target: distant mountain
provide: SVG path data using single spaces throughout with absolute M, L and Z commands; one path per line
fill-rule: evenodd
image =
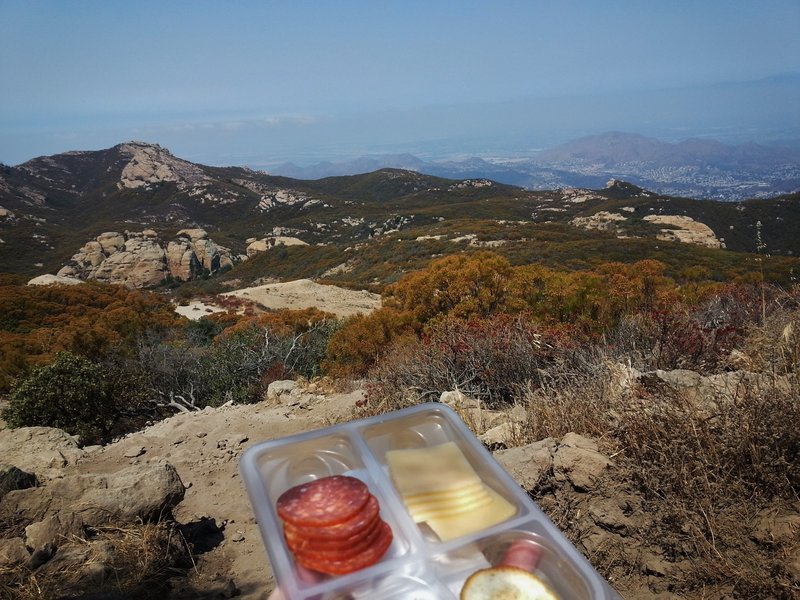
M 304 167 L 299 166 L 291 162 L 283 163 L 272 167 L 268 170 L 274 174 L 299 179 L 319 179 L 327 177 L 353 175 L 371 172 L 385 168 L 394 168 L 415 171 L 425 171 L 426 162 L 410 154 L 391 154 L 374 157 L 361 157 L 347 161 L 337 162 L 327 161 Z
M 611 178 L 629 179 L 648 189 L 669 195 L 727 200 L 740 200 L 750 198 L 764 198 L 800 190 L 800 146 L 761 145 L 753 143 L 730 145 L 711 139 L 692 138 L 676 143 L 670 143 L 632 133 L 610 132 L 582 138 L 539 152 L 533 159 L 485 159 L 476 157 L 455 161 L 424 161 L 410 154 L 363 157 L 348 161 L 321 163 L 306 167 L 299 167 L 290 163 L 270 167 L 270 173 L 306 179 L 363 173 L 383 168 L 400 168 L 448 178 L 485 178 L 534 190 L 542 190 L 563 187 L 601 187 Z
M 610 132 L 599 135 L 584 137 L 543 151 L 537 155 L 535 162 L 542 164 L 557 164 L 583 162 L 590 164 L 600 164 L 608 168 L 623 166 L 630 163 L 651 163 L 654 167 L 711 166 L 722 168 L 744 167 L 755 169 L 768 169 L 784 164 L 800 165 L 800 150 L 795 148 L 766 146 L 753 143 L 737 145 L 727 145 L 715 140 L 693 138 L 674 143 L 668 143 L 636 134 L 617 132 Z

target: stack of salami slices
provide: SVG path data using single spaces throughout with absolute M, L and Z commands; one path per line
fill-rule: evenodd
M 393 536 L 390 526 L 380 518 L 380 507 L 377 499 L 362 481 L 350 476 L 337 475 L 323 478 L 291 488 L 282 494 L 277 501 L 277 511 L 284 524 L 285 539 L 298 564 L 309 569 L 331 575 L 341 575 L 362 569 L 376 563 L 384 554 L 391 544 Z

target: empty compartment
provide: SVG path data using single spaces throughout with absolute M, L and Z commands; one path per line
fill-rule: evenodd
M 270 499 L 274 504 L 283 492 L 292 487 L 315 480 L 334 475 L 352 474 L 357 477 L 361 472 L 366 472 L 363 462 L 346 435 L 335 434 L 310 439 L 300 442 L 267 447 L 254 458 L 261 479 L 268 491 Z
M 456 600 L 451 591 L 428 570 L 423 570 L 413 565 L 407 565 L 388 573 L 381 574 L 364 581 L 343 587 L 323 596 L 324 600 L 433 600 Z

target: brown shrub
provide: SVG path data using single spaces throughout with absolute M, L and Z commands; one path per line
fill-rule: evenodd
M 797 544 L 762 546 L 750 539 L 761 510 L 796 503 L 800 492 L 800 381 L 794 377 L 741 375 L 737 386 L 698 398 L 689 391 L 669 386 L 637 383 L 626 368 L 605 358 L 601 347 L 594 356 L 583 352 L 552 364 L 536 388 L 532 387 L 518 400 L 526 409 L 528 420 L 521 428 L 521 444 L 574 431 L 598 439 L 606 454 L 614 457 L 616 481 L 638 496 L 651 523 L 639 534 L 671 563 L 682 565 L 663 582 L 672 592 L 692 597 L 762 597 L 791 598 L 798 589 L 785 569 L 786 557 L 797 551 Z M 592 557 L 593 563 L 606 576 L 624 571 L 615 559 L 624 554 L 609 549 L 605 555 Z M 569 509 L 568 497 L 544 497 L 544 505 L 555 519 Z M 560 523 L 573 542 L 581 539 L 582 531 L 571 531 L 572 521 L 565 513 Z M 552 483 L 544 480 L 538 494 L 555 489 Z
M 328 345 L 323 369 L 329 374 L 336 377 L 361 377 L 386 353 L 392 343 L 401 337 L 413 335 L 420 327 L 413 321 L 410 313 L 383 308 L 368 315 L 360 314 L 346 319 L 341 327 L 332 337 Z
M 551 358 L 554 350 L 544 338 L 540 329 L 524 316 L 497 315 L 491 318 L 463 320 L 454 318 L 444 318 L 429 324 L 419 339 L 409 339 L 391 349 L 370 372 L 370 395 L 375 398 L 390 399 L 390 404 L 404 405 L 409 403 L 437 399 L 442 392 L 457 389 L 472 397 L 485 401 L 488 406 L 499 406 L 510 402 L 519 386 L 538 380 L 539 372 Z

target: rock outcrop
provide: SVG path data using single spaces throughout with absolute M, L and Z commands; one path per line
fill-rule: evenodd
M 248 245 L 246 251 L 248 257 L 251 257 L 258 253 L 267 251 L 278 246 L 308 245 L 308 243 L 295 237 L 281 236 L 272 236 L 267 238 L 257 239 L 252 238 L 247 240 Z
M 724 243 L 716 237 L 713 230 L 707 225 L 684 215 L 647 215 L 643 220 L 668 227 L 661 229 L 658 238 L 667 241 L 676 241 L 700 245 L 711 248 L 725 248 Z
M 83 283 L 83 281 L 72 277 L 60 276 L 50 274 L 46 274 L 35 277 L 28 281 L 27 285 L 50 285 L 54 284 L 61 285 L 74 285 Z
M 86 451 L 79 447 L 77 438 L 60 429 L 48 427 L 24 427 L 24 428 L 0 430 L 0 456 L 4 462 L 36 477 L 40 481 L 46 481 L 60 476 L 64 467 L 75 464 L 86 455 Z
M 148 229 L 141 232 L 106 232 L 84 245 L 58 273 L 59 277 L 95 280 L 138 288 L 157 285 L 169 276 L 186 281 L 193 279 L 205 271 L 214 272 L 233 265 L 234 258 L 228 249 L 218 245 L 209 238 L 207 232 L 201 229 L 185 229 L 178 232 L 175 240 L 165 243 L 160 240 L 156 232 Z
M 132 522 L 138 519 L 146 520 L 165 513 L 179 503 L 184 494 L 184 486 L 174 467 L 167 463 L 130 465 L 109 475 L 89 474 L 68 475 L 54 480 L 43 486 L 9 492 L 4 499 L 4 510 L 10 511 L 22 519 L 36 523 L 50 519 L 59 520 L 62 524 L 77 518 L 85 525 L 99 525 L 111 522 Z
M 130 156 L 130 160 L 123 169 L 118 184 L 119 188 L 135 188 L 146 187 L 152 184 L 167 182 L 177 183 L 181 188 L 201 183 L 210 179 L 199 166 L 175 157 L 166 149 L 156 144 L 149 144 L 138 142 L 130 142 L 117 146 L 119 151 Z
M 53 559 L 63 561 L 67 558 L 59 549 L 73 541 L 86 538 L 87 529 L 112 524 L 136 523 L 165 516 L 184 498 L 185 488 L 174 467 L 167 463 L 132 465 L 109 475 L 85 474 L 74 474 L 55 479 L 42 487 L 34 487 L 8 492 L 3 499 L 0 516 L 5 522 L 27 522 L 22 536 L 0 540 L 0 568 L 23 563 L 33 570 Z M 71 566 L 74 561 L 67 561 Z

